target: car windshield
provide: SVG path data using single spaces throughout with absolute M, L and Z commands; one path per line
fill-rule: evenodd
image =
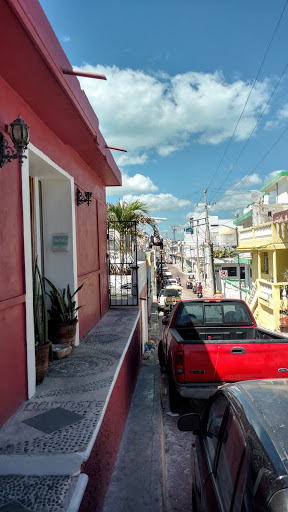
M 200 301 L 186 301 L 181 304 L 177 310 L 175 321 L 175 327 L 188 326 L 227 325 L 245 325 L 249 326 L 254 325 L 254 320 L 248 308 L 244 303 L 232 301 L 217 303 L 214 302 L 208 303 Z
M 174 296 L 178 296 L 179 294 L 178 290 L 172 289 L 165 289 L 165 296 L 168 297 Z

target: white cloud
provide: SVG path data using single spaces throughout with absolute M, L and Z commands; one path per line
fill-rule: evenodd
M 252 196 L 253 192 L 258 192 L 258 190 L 232 190 L 227 189 L 224 196 L 218 201 L 217 201 L 215 205 L 211 207 L 211 211 L 214 213 L 221 211 L 230 211 L 232 216 L 236 213 L 242 214 L 243 209 L 249 204 L 253 202 Z
M 216 203 L 209 206 L 209 215 L 216 215 L 220 212 L 224 211 L 228 213 L 233 219 L 236 213 L 241 214 L 243 213 L 243 209 L 249 204 L 253 202 L 252 194 L 257 193 L 261 194 L 258 189 L 252 189 L 251 187 L 248 191 L 244 186 L 248 184 L 246 183 L 239 187 L 242 187 L 235 190 L 231 189 L 227 189 L 219 199 L 216 198 Z M 205 207 L 204 203 L 199 203 L 197 207 L 194 207 L 194 211 L 191 212 L 184 217 L 188 221 L 190 217 L 194 217 L 194 219 L 201 218 L 205 218 Z M 257 176 L 255 176 L 255 182 L 258 184 L 262 183 L 262 180 L 258 181 Z M 250 186 L 254 183 L 252 178 Z
M 169 212 L 176 211 L 180 209 L 190 207 L 191 202 L 187 200 L 177 198 L 171 194 L 165 194 L 163 193 L 159 194 L 155 194 L 147 193 L 149 194 L 133 195 L 129 194 L 124 196 L 123 200 L 129 203 L 137 199 L 144 203 L 148 206 L 151 216 L 154 212 L 161 211 L 165 211 Z
M 279 173 L 283 172 L 287 172 L 288 171 L 280 170 L 276 170 L 269 173 L 269 174 L 265 176 L 263 185 L 264 185 L 276 177 Z
M 253 174 L 245 176 L 237 183 L 236 183 L 235 187 L 237 186 L 241 186 L 241 188 L 250 188 L 251 186 L 262 185 L 262 178 L 256 173 Z
M 108 81 L 97 81 L 81 77 L 80 82 L 99 118 L 101 130 L 109 145 L 121 146 L 130 151 L 133 157 L 155 151 L 162 156 L 166 156 L 192 142 L 210 144 L 218 144 L 230 137 L 238 120 L 251 88 L 251 84 L 240 80 L 230 83 L 226 82 L 221 72 L 205 73 L 191 72 L 170 76 L 166 74 L 150 75 L 141 70 L 121 69 L 115 66 L 92 66 L 86 63 L 81 69 L 105 74 Z M 262 83 L 257 82 L 251 96 L 235 135 L 235 140 L 245 140 L 254 127 L 258 115 L 269 97 L 270 83 L 265 79 Z
M 118 166 L 139 165 L 144 165 L 148 158 L 148 155 L 145 153 L 139 154 L 131 152 L 127 153 L 113 153 L 114 158 Z
M 142 194 L 146 192 L 156 192 L 159 188 L 155 185 L 154 185 L 150 177 L 140 174 L 136 174 L 133 176 L 129 176 L 126 172 L 122 172 L 122 187 L 107 187 L 107 195 L 116 195 L 120 197 L 125 194 Z
M 62 41 L 65 42 L 70 42 L 71 41 L 71 37 L 69 36 L 64 35 L 62 38 Z
M 194 209 L 195 210 L 191 211 L 185 215 L 185 219 L 188 221 L 192 218 L 196 220 L 201 218 L 205 218 L 205 204 L 203 203 L 199 203 L 196 205 L 194 205 Z
M 270 130 L 277 128 L 282 125 L 282 121 L 284 120 L 285 121 L 288 117 L 288 103 L 287 103 L 280 109 L 278 111 L 276 115 L 276 119 L 266 122 L 265 127 L 265 129 Z

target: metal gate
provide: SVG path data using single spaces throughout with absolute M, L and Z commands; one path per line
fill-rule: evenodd
M 108 221 L 108 227 L 107 240 L 109 260 L 109 300 L 111 306 L 138 306 L 138 289 L 137 244 L 137 238 L 136 221 Z

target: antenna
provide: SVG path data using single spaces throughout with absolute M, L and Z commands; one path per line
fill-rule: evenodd
M 254 191 L 251 195 L 251 197 L 253 201 L 254 202 L 258 202 L 262 197 L 262 195 L 260 191 Z

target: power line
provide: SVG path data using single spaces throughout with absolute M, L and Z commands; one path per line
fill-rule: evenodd
M 227 197 L 231 195 L 231 192 L 235 191 L 249 176 L 253 173 L 264 160 L 268 155 L 271 152 L 288 130 L 288 127 L 286 127 L 284 131 L 282 133 L 269 149 L 263 156 L 260 160 L 251 171 L 251 172 L 246 175 L 236 186 L 229 191 L 229 194 L 226 194 L 219 199 L 218 202 L 222 201 L 225 197 Z
M 214 199 L 218 192 L 222 189 L 222 185 L 226 182 L 229 176 L 230 176 L 239 160 L 243 153 L 250 140 L 265 112 L 272 98 L 282 79 L 288 67 L 287 63 L 279 78 L 277 83 L 274 88 L 259 117 L 254 127 L 244 145 L 242 149 L 232 167 L 221 184 L 219 188 L 212 197 L 211 202 Z
M 252 92 L 255 86 L 267 55 L 274 38 L 279 26 L 287 6 L 288 0 L 286 0 L 284 7 L 275 28 L 270 41 L 266 50 L 263 58 L 251 88 L 243 108 L 239 118 L 237 122 L 233 132 L 224 151 L 224 153 L 212 178 L 207 188 L 208 189 L 211 185 L 214 180 L 225 157 L 231 143 L 233 139 L 239 124 L 242 118 Z

